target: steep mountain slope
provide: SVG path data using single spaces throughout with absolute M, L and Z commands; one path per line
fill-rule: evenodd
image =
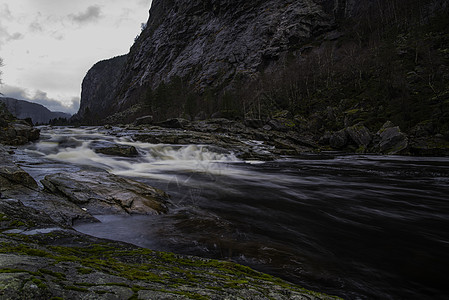
M 264 120 L 279 118 L 289 128 L 321 137 L 328 131 L 336 131 L 359 124 L 366 126 L 373 133 L 377 132 L 385 122 L 390 120 L 408 133 L 449 136 L 449 91 L 448 78 L 449 60 L 448 3 L 444 0 L 359 0 L 284 0 L 252 1 L 234 0 L 216 1 L 154 0 L 147 25 L 121 64 L 107 72 L 101 72 L 95 65 L 85 78 L 78 120 L 84 123 L 116 123 L 131 122 L 138 116 L 151 115 L 156 122 L 175 117 L 189 118 L 218 116 L 240 119 L 254 118 Z M 114 66 L 115 59 L 108 62 Z
M 22 119 L 31 118 L 34 123 L 44 124 L 48 124 L 50 120 L 60 118 L 70 118 L 71 115 L 66 113 L 60 112 L 53 112 L 49 110 L 45 107 L 41 105 L 36 103 L 32 103 L 27 101 L 10 98 L 6 98 L 2 97 L 0 101 L 4 103 L 9 112 L 17 118 Z
M 291 50 L 299 47 L 306 41 L 322 33 L 331 30 L 337 17 L 343 17 L 348 8 L 345 1 L 311 1 L 275 0 L 265 1 L 255 0 L 199 1 L 168 1 L 154 0 L 147 25 L 131 49 L 126 64 L 115 89 L 109 89 L 109 93 L 104 96 L 104 89 L 98 88 L 97 78 L 90 73 L 99 67 L 94 67 L 85 78 L 84 85 L 97 86 L 98 91 L 83 93 L 79 115 L 84 118 L 86 107 L 98 102 L 98 98 L 103 98 L 102 103 L 107 102 L 109 98 L 114 111 L 119 111 L 143 100 L 148 96 L 148 91 L 156 88 L 162 83 L 167 83 L 176 78 L 185 78 L 185 85 L 196 92 L 201 93 L 210 88 L 228 88 L 234 79 L 250 78 Z M 113 82 L 117 73 L 113 73 L 108 81 Z
M 72 120 L 79 121 L 82 119 L 91 120 L 103 118 L 111 113 L 110 106 L 115 100 L 115 95 L 114 91 L 118 84 L 123 67 L 126 62 L 127 56 L 123 55 L 96 63 L 87 73 L 82 83 L 81 102 L 79 112 L 73 116 Z

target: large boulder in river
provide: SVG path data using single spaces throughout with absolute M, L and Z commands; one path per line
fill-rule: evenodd
M 394 124 L 388 120 L 376 134 L 375 140 L 378 141 L 374 147 L 376 152 L 379 152 L 385 154 L 396 154 L 407 148 L 408 144 L 408 139 L 406 135 L 402 133 L 399 127 L 394 125 Z
M 365 126 L 358 124 L 346 128 L 346 132 L 349 136 L 351 139 L 357 146 L 366 148 L 371 142 L 372 138 L 372 136 L 369 130 Z
M 138 151 L 137 150 L 134 146 L 126 145 L 113 145 L 115 146 L 106 147 L 102 147 L 96 148 L 93 150 L 97 153 L 114 156 L 129 157 L 133 157 L 138 155 Z
M 347 145 L 348 141 L 348 139 L 346 131 L 344 129 L 333 133 L 330 138 L 329 141 L 331 147 L 335 149 L 341 149 Z
M 91 214 L 95 215 L 114 214 L 159 214 L 168 212 L 167 204 L 169 196 L 162 191 L 139 182 L 129 179 L 119 177 L 105 172 L 82 171 L 75 173 L 59 173 L 46 176 L 44 180 L 41 181 L 45 188 L 54 193 L 62 194 L 72 202 L 85 209 Z

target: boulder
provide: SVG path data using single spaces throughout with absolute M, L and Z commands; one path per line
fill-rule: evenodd
M 330 138 L 329 141 L 330 146 L 335 149 L 340 149 L 344 148 L 347 144 L 348 143 L 348 139 L 347 135 L 346 130 L 343 129 L 339 131 L 333 133 Z
M 365 148 L 370 144 L 372 140 L 372 136 L 369 130 L 364 126 L 359 124 L 349 127 L 346 128 L 346 132 L 353 142 L 360 147 L 365 147 Z
M 134 123 L 136 125 L 149 125 L 153 124 L 153 117 L 152 115 L 148 115 L 136 119 Z
M 113 146 L 96 148 L 93 150 L 97 153 L 114 156 L 129 157 L 133 157 L 138 155 L 139 154 L 137 150 L 134 146 L 126 145 L 115 145 Z
M 286 119 L 271 119 L 273 120 L 269 120 L 267 124 L 268 125 L 270 126 L 272 130 L 281 131 L 287 131 L 291 128 L 287 125 L 290 124 L 290 121 Z
M 32 141 L 39 139 L 40 133 L 39 129 L 35 128 L 31 126 L 26 122 L 21 120 L 17 120 L 11 121 L 8 119 L 0 118 L 0 123 L 3 124 L 2 128 L 0 130 L 0 141 L 5 144 L 14 145 L 21 145 L 26 143 Z
M 105 172 L 92 172 L 83 171 L 75 173 L 59 173 L 46 176 L 42 183 L 46 189 L 54 193 L 64 195 L 72 202 L 85 209 L 90 213 L 95 215 L 112 214 L 159 214 L 168 212 L 167 204 L 169 196 L 162 191 L 139 182 L 129 179 L 122 178 Z
M 244 123 L 245 125 L 245 126 L 253 128 L 261 128 L 263 127 L 265 122 L 263 120 L 257 119 L 245 119 Z
M 2 190 L 8 186 L 12 185 L 17 184 L 27 187 L 33 188 L 37 188 L 37 184 L 33 178 L 29 174 L 19 167 L 13 163 L 7 149 L 0 145 L 0 184 L 1 182 L 0 190 Z
M 402 133 L 399 127 L 394 125 L 394 124 L 388 120 L 376 134 L 376 140 L 379 142 L 375 146 L 376 151 L 385 154 L 396 154 L 407 148 L 408 144 L 408 139 L 406 135 Z
M 173 128 L 182 129 L 188 126 L 191 123 L 187 120 L 182 118 L 172 118 L 174 119 L 169 119 L 165 121 L 157 123 L 156 125 L 163 127 L 169 128 Z

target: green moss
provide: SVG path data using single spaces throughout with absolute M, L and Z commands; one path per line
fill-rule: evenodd
M 95 272 L 90 268 L 88 268 L 78 267 L 77 270 L 78 273 L 82 274 L 86 275 L 84 274 L 89 274 L 93 272 Z
M 0 222 L 3 221 L 8 221 L 9 219 L 9 218 L 6 214 L 0 213 Z
M 18 220 L 14 220 L 10 222 L 9 225 L 10 228 L 27 227 L 27 224 L 25 222 Z
M 66 279 L 66 275 L 62 273 L 58 272 L 50 271 L 52 270 L 43 269 L 39 269 L 38 271 L 39 273 L 49 275 L 58 279 L 63 280 L 61 279 Z
M 37 278 L 34 277 L 30 280 L 40 289 L 46 289 L 47 287 L 47 285 L 42 282 L 43 281 Z
M 89 290 L 85 288 L 83 288 L 76 286 L 64 286 L 65 291 L 66 290 L 69 290 L 81 292 L 88 292 Z

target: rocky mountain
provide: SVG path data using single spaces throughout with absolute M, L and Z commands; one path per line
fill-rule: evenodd
M 97 63 L 89 70 L 82 83 L 82 90 L 81 97 L 83 100 L 78 113 L 73 116 L 73 120 L 90 119 L 96 119 L 103 118 L 111 113 L 110 107 L 115 100 L 113 90 L 117 87 L 120 78 L 121 72 L 126 62 L 127 56 L 123 55 L 106 60 Z
M 390 121 L 406 133 L 422 137 L 438 135 L 438 139 L 449 140 L 449 61 L 448 2 L 443 0 L 408 1 L 404 0 L 306 0 L 302 1 L 286 0 L 233 0 L 217 1 L 153 0 L 146 26 L 127 55 L 98 63 L 88 73 L 84 81 L 80 108 L 76 120 L 83 124 L 129 123 L 142 116 L 150 115 L 155 122 L 177 117 L 195 120 L 213 117 L 244 120 L 257 119 L 266 122 L 276 119 L 292 130 L 313 135 L 326 144 L 332 134 L 353 126 L 364 126 L 372 134 L 379 131 L 386 122 Z
M 348 4 L 344 1 L 295 1 L 291 0 L 251 1 L 236 0 L 220 1 L 164 1 L 154 0 L 147 25 L 131 49 L 126 65 L 122 66 L 125 57 L 116 58 L 98 63 L 88 73 L 83 82 L 83 91 L 79 116 L 84 118 L 91 107 L 99 103 L 110 103 L 113 108 L 109 113 L 123 110 L 139 102 L 147 96 L 149 90 L 154 90 L 162 83 L 169 83 L 174 77 L 185 78 L 190 89 L 202 92 L 211 87 L 227 88 L 234 79 L 249 78 L 272 63 L 288 52 L 301 46 L 305 41 L 330 30 L 335 26 L 336 20 L 351 12 L 354 4 Z M 107 72 L 111 66 L 115 71 Z M 121 77 L 117 83 L 117 74 Z
M 66 113 L 60 112 L 53 112 L 49 110 L 45 107 L 39 104 L 17 99 L 1 97 L 0 102 L 3 102 L 10 113 L 19 119 L 31 118 L 33 123 L 38 124 L 48 124 L 50 120 L 60 118 L 69 118 L 72 116 Z

